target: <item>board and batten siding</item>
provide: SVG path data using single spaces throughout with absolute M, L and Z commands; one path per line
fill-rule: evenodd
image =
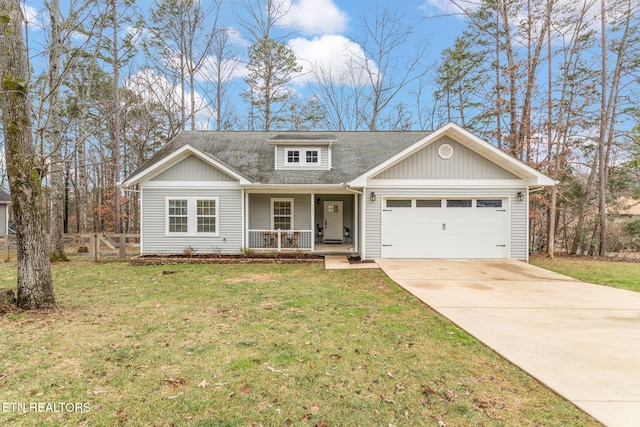
M 222 171 L 208 164 L 204 161 L 195 156 L 191 155 L 153 178 L 152 181 L 182 181 L 191 182 L 195 181 L 210 182 L 227 182 L 237 180 Z
M 365 253 L 366 259 L 381 259 L 382 207 L 383 200 L 387 197 L 426 198 L 507 198 L 509 218 L 509 254 L 511 260 L 528 260 L 527 228 L 528 218 L 527 201 L 517 201 L 516 196 L 518 192 L 527 193 L 527 188 L 477 188 L 469 189 L 441 188 L 435 189 L 403 188 L 382 188 L 368 187 L 364 198 L 365 208 L 366 233 L 364 237 Z M 376 201 L 371 201 L 370 192 L 376 192 Z
M 237 254 L 241 252 L 242 240 L 242 190 L 238 187 L 213 188 L 216 183 L 212 183 L 210 188 L 177 188 L 147 187 L 143 184 L 141 190 L 142 220 L 142 254 L 178 254 L 183 252 L 186 247 L 194 247 L 200 253 Z M 178 199 L 192 197 L 205 199 L 214 197 L 218 198 L 219 231 L 217 236 L 176 236 L 166 235 L 166 197 Z
M 329 147 L 325 146 L 303 146 L 301 143 L 301 146 L 276 146 L 276 169 L 281 170 L 310 169 L 318 170 L 316 169 L 326 170 L 330 169 L 329 160 Z M 305 155 L 305 150 L 317 150 L 319 153 L 319 165 L 307 165 L 303 164 L 299 166 L 288 165 L 285 160 L 286 158 L 286 151 L 289 149 L 299 149 L 301 158 Z
M 293 199 L 294 230 L 313 230 L 314 228 L 311 223 L 311 194 L 277 194 L 255 193 L 249 195 L 249 202 L 247 208 L 249 212 L 249 230 L 271 230 L 271 199 Z
M 518 179 L 516 176 L 452 139 L 445 136 L 436 141 L 374 177 L 374 179 Z M 444 144 L 448 144 L 454 149 L 450 159 L 443 159 L 438 154 L 438 148 Z

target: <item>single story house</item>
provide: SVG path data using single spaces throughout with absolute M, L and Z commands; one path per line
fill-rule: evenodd
M 555 181 L 457 125 L 449 124 L 435 131 L 272 132 L 216 131 L 187 131 L 180 133 L 122 183 L 123 188 L 139 185 L 141 205 L 141 253 L 146 254 L 182 253 L 189 246 L 199 253 L 237 254 L 246 249 L 273 251 L 293 250 L 326 253 L 342 250 L 365 259 L 394 258 L 474 258 L 528 260 L 528 207 L 530 191 L 554 185 Z

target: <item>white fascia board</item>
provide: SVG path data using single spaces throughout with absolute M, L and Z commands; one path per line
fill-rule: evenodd
M 381 180 L 373 179 L 369 181 L 369 188 L 423 188 L 425 187 L 432 188 L 509 188 L 520 189 L 530 187 L 529 181 L 517 180 L 458 180 L 454 179 L 432 180 L 400 180 L 396 179 L 390 180 Z
M 287 184 L 254 184 L 250 185 L 240 185 L 247 193 L 274 193 L 287 194 L 285 193 L 306 194 L 316 193 L 323 194 L 335 194 L 340 193 L 349 194 L 353 194 L 353 191 L 349 191 L 344 184 L 334 184 L 330 185 L 326 184 L 301 184 L 297 185 Z
M 471 150 L 493 162 L 526 181 L 530 185 L 551 186 L 556 184 L 557 182 L 526 164 L 519 161 L 496 147 L 454 123 L 449 123 L 423 138 L 397 154 L 353 180 L 348 185 L 359 187 L 367 186 L 370 179 L 374 176 L 400 162 L 443 136 L 449 136 Z
M 239 182 L 233 181 L 221 181 L 217 182 L 209 181 L 145 181 L 140 184 L 141 188 L 207 188 L 211 189 L 216 188 L 240 188 Z
M 186 144 L 153 165 L 122 183 L 122 187 L 128 187 L 132 185 L 147 181 L 165 171 L 190 155 L 194 155 L 203 161 L 238 180 L 240 184 L 250 184 L 251 181 L 234 171 L 224 164 L 188 144 Z

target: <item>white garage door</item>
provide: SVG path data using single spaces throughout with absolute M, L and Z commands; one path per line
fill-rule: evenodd
M 383 200 L 382 225 L 382 258 L 464 258 L 503 259 L 508 258 L 508 226 L 507 199 L 491 198 L 459 198 L 425 199 L 404 198 Z

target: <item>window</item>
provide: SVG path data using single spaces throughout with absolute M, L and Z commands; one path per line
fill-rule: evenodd
M 442 201 L 440 200 L 422 200 L 418 199 L 417 201 L 416 199 L 416 207 L 420 208 L 421 207 L 434 208 L 438 208 L 442 207 Z
M 287 163 L 300 163 L 300 151 L 298 150 L 288 150 L 287 153 Z
M 478 199 L 476 203 L 477 207 L 480 208 L 501 208 L 502 206 L 502 200 L 498 199 Z
M 322 153 L 321 149 L 317 147 L 287 147 L 284 151 L 284 166 L 299 168 L 311 167 L 316 168 L 320 166 Z
M 201 234 L 214 235 L 218 235 L 218 197 L 208 198 L 187 197 L 187 198 L 178 199 L 166 198 L 166 204 L 167 208 L 166 233 L 168 235 L 178 234 L 189 235 L 197 235 Z
M 412 200 L 408 199 L 406 200 L 387 200 L 385 205 L 389 208 L 396 207 L 412 207 Z
M 471 199 L 459 199 L 457 200 L 447 200 L 447 205 L 445 205 L 449 208 L 450 207 L 456 208 L 459 207 L 464 208 L 468 208 L 472 207 L 472 203 Z
M 306 163 L 318 163 L 318 151 L 316 150 L 307 150 L 306 153 Z
M 216 200 L 197 200 L 197 233 L 216 233 Z
M 293 199 L 271 199 L 272 213 L 272 230 L 292 230 L 294 222 L 293 219 Z
M 188 209 L 187 205 L 188 201 L 184 199 L 179 200 L 169 200 L 168 215 L 168 231 L 172 233 L 188 233 Z

